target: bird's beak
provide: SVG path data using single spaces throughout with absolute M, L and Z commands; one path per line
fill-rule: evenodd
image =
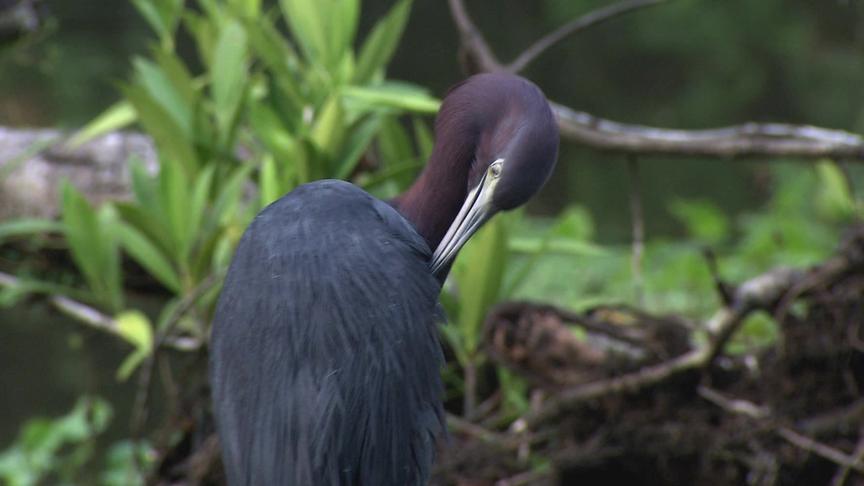
M 438 275 L 440 271 L 449 267 L 461 248 L 471 237 L 495 212 L 491 203 L 495 187 L 498 181 L 498 177 L 492 175 L 491 171 L 487 170 L 477 185 L 467 196 L 459 212 L 433 254 L 430 267 L 433 274 Z

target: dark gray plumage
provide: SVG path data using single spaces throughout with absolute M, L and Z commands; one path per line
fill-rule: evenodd
M 405 193 L 386 204 L 345 182 L 324 181 L 301 186 L 261 212 L 244 234 L 232 263 L 216 310 L 211 351 L 211 373 L 215 414 L 229 483 L 233 485 L 413 486 L 426 484 L 437 438 L 444 432 L 439 371 L 444 362 L 437 336 L 439 281 L 443 281 L 461 247 L 495 213 L 522 205 L 547 181 L 557 159 L 558 133 L 554 116 L 540 89 L 525 79 L 507 74 L 484 74 L 471 77 L 450 90 L 444 100 L 435 124 L 436 142 L 425 170 Z
M 427 267 L 431 252 L 424 240 L 396 210 L 349 183 L 329 180 L 304 185 L 270 205 L 257 216 L 240 241 L 218 304 L 211 345 L 211 373 L 215 413 L 230 485 L 325 485 L 404 486 L 425 484 L 434 455 L 435 438 L 443 432 L 440 369 L 444 362 L 436 331 L 439 284 Z

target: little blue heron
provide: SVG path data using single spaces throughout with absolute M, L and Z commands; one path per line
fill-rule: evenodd
M 302 185 L 261 211 L 243 235 L 226 278 L 215 315 L 211 347 L 211 373 L 215 414 L 228 482 L 232 485 L 263 485 L 406 486 L 427 484 L 437 440 L 444 432 L 440 370 L 444 363 L 436 327 L 443 319 L 437 302 L 442 283 L 456 254 L 473 233 L 497 211 L 519 207 L 541 188 L 551 173 L 557 157 L 559 135 L 554 117 L 542 92 L 526 79 L 506 74 L 476 74 L 449 90 L 435 122 L 436 143 L 425 170 L 404 194 L 385 204 L 350 183 L 330 179 Z

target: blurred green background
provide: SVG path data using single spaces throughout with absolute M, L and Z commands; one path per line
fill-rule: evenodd
M 856 0 L 680 0 L 634 13 L 578 34 L 549 50 L 523 73 L 542 87 L 551 100 L 616 121 L 673 128 L 708 128 L 759 120 L 809 124 L 861 133 L 864 126 L 864 3 Z M 857 219 L 860 209 L 855 193 L 838 180 L 837 161 L 677 159 L 640 157 L 647 241 L 645 260 L 644 305 L 657 312 L 676 311 L 695 318 L 705 317 L 718 303 L 700 250 L 708 246 L 720 253 L 721 273 L 734 281 L 778 264 L 802 265 L 822 259 L 836 244 L 844 227 Z M 530 246 L 534 237 L 552 232 L 579 244 L 575 251 L 553 252 L 537 260 L 518 250 L 496 298 L 533 298 L 580 309 L 597 302 L 635 302 L 628 250 L 630 239 L 629 180 L 626 157 L 582 148 L 564 141 L 554 177 L 522 216 L 507 222 L 512 240 Z M 132 56 L 149 56 L 155 36 L 130 2 L 114 0 L 45 0 L 41 29 L 0 50 L 0 126 L 79 128 L 123 97 L 118 86 L 133 77 Z M 24 422 L 32 416 L 58 416 L 71 410 L 80 395 L 106 397 L 115 412 L 107 442 L 127 436 L 135 382 L 115 380 L 116 368 L 130 350 L 125 342 L 89 331 L 49 310 L 44 303 L 23 301 L 0 311 L 0 452 L 14 441 Z M 458 61 L 458 38 L 444 1 L 417 0 L 386 75 L 422 86 L 438 97 L 463 76 Z M 471 0 L 470 13 L 502 60 L 510 60 L 537 38 L 570 19 L 610 2 L 582 0 Z M 363 39 L 392 6 L 392 1 L 364 0 L 359 20 L 358 39 Z M 193 73 L 202 70 L 191 35 L 180 34 L 175 49 Z M 844 171 L 854 187 L 863 180 L 861 170 L 852 162 Z M 0 254 L 4 269 L 23 265 L 8 248 Z M 136 305 L 155 314 L 161 300 Z M 766 335 L 764 322 L 754 322 L 753 336 Z

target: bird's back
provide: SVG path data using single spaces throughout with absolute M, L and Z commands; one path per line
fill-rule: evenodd
M 301 186 L 263 210 L 254 220 L 240 241 L 216 310 L 211 347 L 211 374 L 215 413 L 230 485 L 353 485 L 376 486 L 425 484 L 434 454 L 435 438 L 442 430 L 440 367 L 444 364 L 436 332 L 438 283 L 427 268 L 430 252 L 425 242 L 395 210 L 352 185 L 341 181 L 321 181 Z

